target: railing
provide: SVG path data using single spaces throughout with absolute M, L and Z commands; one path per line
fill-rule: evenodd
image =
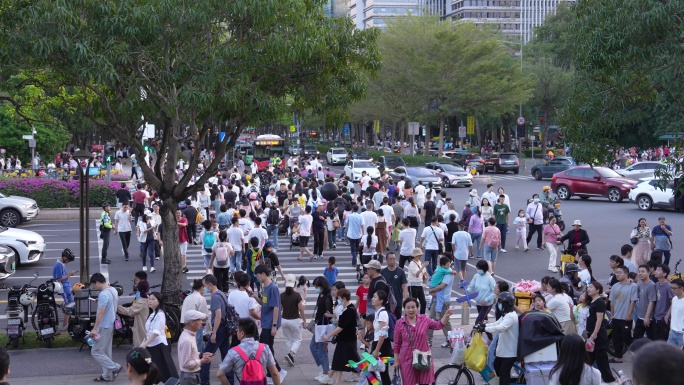
M 77 170 L 68 168 L 38 168 L 34 169 L 30 168 L 24 168 L 20 169 L 1 170 L 1 176 L 5 178 L 29 178 L 36 177 L 48 179 L 61 179 L 65 181 L 71 181 L 77 174 Z M 106 179 L 106 170 L 98 170 L 97 174 L 90 173 L 90 179 Z M 111 170 L 111 175 L 124 175 L 120 170 Z

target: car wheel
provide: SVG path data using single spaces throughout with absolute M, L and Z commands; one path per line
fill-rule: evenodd
M 589 197 L 587 196 L 580 196 L 580 199 L 585 200 L 589 199 Z
M 329 167 L 330 164 L 330 160 L 329 162 L 328 158 L 326 158 L 326 163 Z
M 609 201 L 613 202 L 614 203 L 618 203 L 622 201 L 623 199 L 622 195 L 619 189 L 615 188 L 610 188 L 607 193 L 607 194 Z
M 652 210 L 653 206 L 653 202 L 651 198 L 647 195 L 642 195 L 637 198 L 637 205 L 639 209 L 644 211 L 648 211 Z
M 443 187 L 446 188 L 450 187 L 450 182 L 449 178 L 445 177 L 442 179 Z
M 517 174 L 515 175 L 519 174 L 519 169 L 515 169 L 514 172 L 514 174 Z
M 0 213 L 0 225 L 7 227 L 15 227 L 21 223 L 21 216 L 19 212 L 13 209 L 6 209 Z
M 570 199 L 571 193 L 568 187 L 564 185 L 562 185 L 557 188 L 556 194 L 558 195 L 559 199 L 566 200 Z
M 533 177 L 537 180 L 541 180 L 542 178 L 542 174 L 540 170 L 535 170 L 533 174 Z

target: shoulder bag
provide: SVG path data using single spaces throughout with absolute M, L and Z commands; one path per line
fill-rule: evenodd
M 442 243 L 437 237 L 435 231 L 434 233 L 434 229 L 431 225 L 430 228 L 432 231 L 436 241 L 437 241 L 438 245 L 438 254 L 443 254 L 443 247 Z
M 431 352 L 429 351 L 424 352 L 417 349 L 415 349 L 415 345 L 408 327 L 407 323 L 404 323 L 405 328 L 410 341 L 412 352 L 412 367 L 419 371 L 426 371 L 430 370 L 431 366 Z

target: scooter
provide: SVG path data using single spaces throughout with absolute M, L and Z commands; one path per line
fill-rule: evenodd
M 55 294 L 63 291 L 61 283 L 50 279 L 39 286 L 36 292 L 37 293 L 36 306 L 32 315 L 32 323 L 33 327 L 36 332 L 37 339 L 43 341 L 47 348 L 51 348 L 59 321 L 59 317 L 55 298 Z
M 38 273 L 34 273 L 34 279 L 22 286 L 13 286 L 8 291 L 7 307 L 5 311 L 7 322 L 7 328 L 8 342 L 6 346 L 10 346 L 17 349 L 20 337 L 25 344 L 24 333 L 28 319 L 29 306 L 32 306 L 36 295 L 28 289 L 35 288 L 30 284 L 38 277 Z

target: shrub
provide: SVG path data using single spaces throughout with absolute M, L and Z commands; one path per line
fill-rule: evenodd
M 35 200 L 40 208 L 63 208 L 69 205 L 73 206 L 78 205 L 80 192 L 78 179 L 67 182 L 56 179 L 34 178 L 5 178 L 0 180 L 0 191 L 6 195 L 16 195 L 30 198 Z M 102 180 L 91 180 L 89 184 L 90 190 L 89 202 L 91 207 L 96 206 L 100 206 L 104 201 L 114 204 L 116 201 L 115 193 L 120 186 L 120 182 L 111 182 L 108 184 Z

